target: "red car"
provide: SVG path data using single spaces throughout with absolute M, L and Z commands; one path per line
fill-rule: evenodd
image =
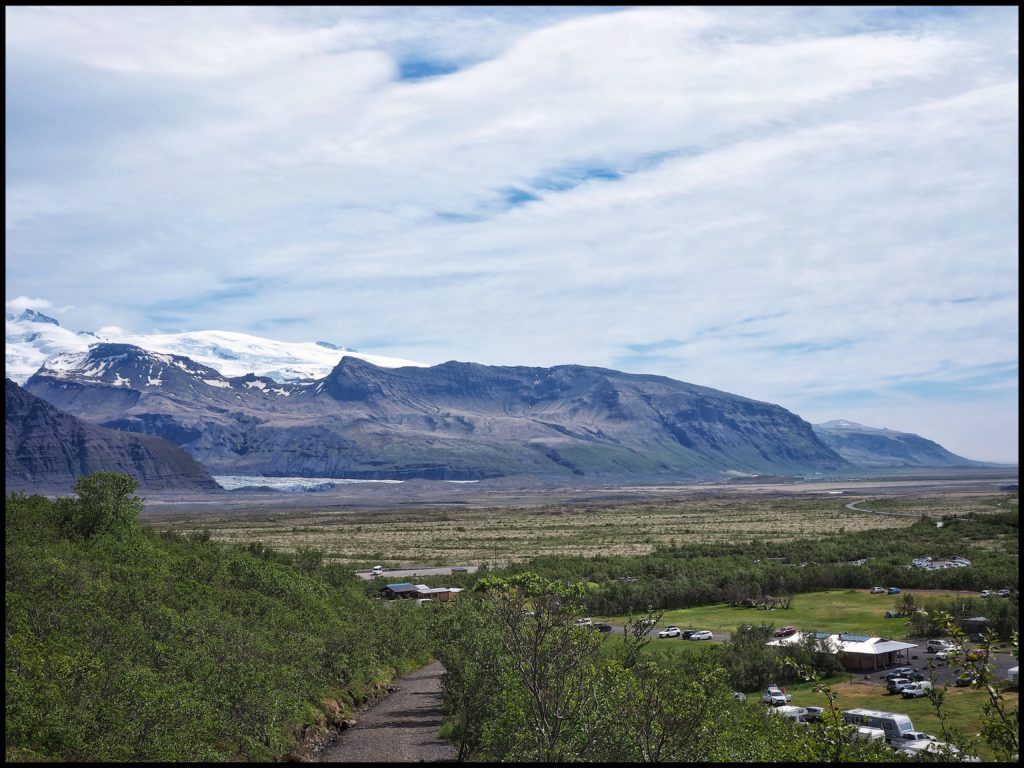
M 774 637 L 787 637 L 792 635 L 796 633 L 797 629 L 795 627 L 787 626 L 788 627 L 783 627 L 777 630 L 773 633 Z

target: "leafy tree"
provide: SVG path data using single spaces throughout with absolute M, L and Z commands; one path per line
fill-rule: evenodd
M 73 503 L 65 502 L 62 511 L 66 523 L 72 532 L 86 539 L 112 532 L 125 533 L 133 530 L 143 506 L 143 500 L 134 495 L 137 487 L 137 482 L 132 476 L 110 472 L 95 472 L 80 478 L 73 488 L 79 499 Z
M 600 633 L 575 626 L 574 619 L 579 616 L 583 588 L 580 584 L 565 585 L 528 573 L 505 579 L 493 576 L 481 580 L 476 587 L 491 604 L 498 623 L 501 646 L 509 660 L 510 668 L 503 676 L 505 689 L 516 683 L 521 695 L 515 696 L 516 690 L 509 690 L 510 700 L 519 700 L 521 725 L 525 725 L 524 740 L 513 746 L 512 759 L 551 761 L 586 758 L 594 746 L 596 718 L 595 705 L 600 699 L 594 667 L 603 638 Z

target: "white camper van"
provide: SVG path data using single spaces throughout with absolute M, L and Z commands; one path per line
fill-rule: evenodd
M 805 707 L 786 705 L 775 707 L 768 710 L 770 712 L 780 716 L 792 722 L 802 724 L 806 724 L 811 721 L 805 717 L 809 712 Z
M 858 726 L 865 726 L 880 729 L 884 732 L 887 741 L 902 738 L 903 734 L 914 730 L 911 718 L 907 715 L 859 708 L 843 711 L 843 719 L 845 723 Z

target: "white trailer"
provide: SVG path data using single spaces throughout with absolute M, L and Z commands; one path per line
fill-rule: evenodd
M 858 726 L 865 726 L 880 729 L 884 732 L 887 742 L 902 738 L 903 734 L 915 730 L 909 715 L 860 708 L 843 711 L 843 719 L 845 723 Z

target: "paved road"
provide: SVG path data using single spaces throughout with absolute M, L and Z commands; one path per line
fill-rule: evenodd
M 921 517 L 920 513 L 892 512 L 881 511 L 867 508 L 863 508 L 856 506 L 859 504 L 866 503 L 866 499 L 861 501 L 851 502 L 845 505 L 846 508 L 852 511 L 866 513 L 872 513 L 881 515 L 894 516 Z
M 339 735 L 337 740 L 327 745 L 315 759 L 319 762 L 373 762 L 380 763 L 403 762 L 455 762 L 456 750 L 449 741 L 438 738 L 437 733 L 443 722 L 440 678 L 444 671 L 440 662 L 435 661 L 425 667 L 401 677 L 395 683 L 396 690 L 357 716 L 357 725 Z
M 393 581 L 395 578 L 404 577 L 434 575 L 451 575 L 454 569 L 456 568 L 463 572 L 474 573 L 477 571 L 477 566 L 446 566 L 442 567 L 415 567 L 411 569 L 407 569 L 385 570 L 379 578 L 385 579 Z M 361 571 L 357 571 L 355 574 L 364 580 L 372 580 L 374 577 L 368 569 Z

